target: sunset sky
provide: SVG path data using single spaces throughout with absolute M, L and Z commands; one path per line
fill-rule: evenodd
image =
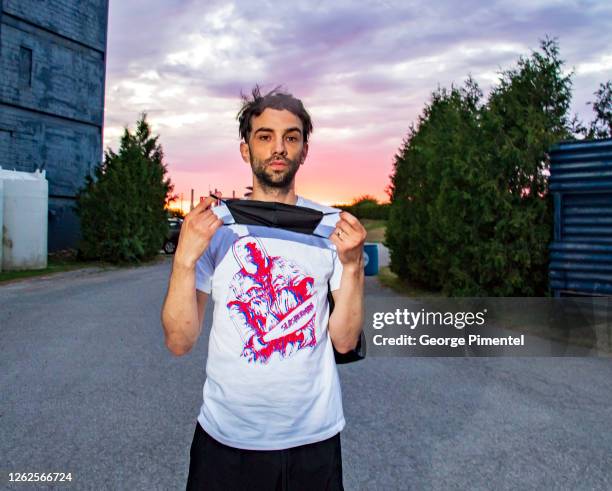
M 384 201 L 394 154 L 437 85 L 461 84 L 470 73 L 486 92 L 497 82 L 499 70 L 511 67 L 520 55 L 528 55 L 545 35 L 558 38 L 568 70 L 575 69 L 573 111 L 586 120 L 592 119 L 588 104 L 599 83 L 612 78 L 612 1 L 445 1 L 433 2 L 397 0 L 350 2 L 299 1 L 285 2 L 147 0 L 126 2 L 111 0 L 109 17 L 104 145 L 116 149 L 124 126 L 133 126 L 140 113 L 145 110 L 164 148 L 171 180 L 187 202 L 192 187 L 197 197 L 216 187 L 225 195 L 242 194 L 251 181 L 250 168 L 240 160 L 236 114 L 240 106 L 240 91 L 248 92 L 256 82 L 268 90 L 279 84 L 303 100 L 315 123 L 308 158 L 296 178 L 298 194 L 325 203 L 348 202 L 359 195 L 370 194 Z

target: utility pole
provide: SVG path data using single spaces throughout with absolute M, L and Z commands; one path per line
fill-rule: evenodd
M 190 211 L 194 209 L 194 190 L 192 187 L 191 192 L 190 210 Z

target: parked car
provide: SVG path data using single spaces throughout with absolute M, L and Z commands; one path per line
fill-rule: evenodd
M 183 221 L 181 218 L 168 218 L 169 232 L 166 238 L 163 245 L 163 249 L 166 254 L 174 254 L 178 243 L 181 228 Z

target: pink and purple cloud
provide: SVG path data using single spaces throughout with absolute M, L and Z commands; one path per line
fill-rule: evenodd
M 306 164 L 296 178 L 298 194 L 326 203 L 346 202 L 366 193 L 385 201 L 394 153 L 437 85 L 461 84 L 470 73 L 486 92 L 496 83 L 498 70 L 512 66 L 520 55 L 528 55 L 545 35 L 558 38 L 568 70 L 575 69 L 573 111 L 585 120 L 591 117 L 587 104 L 599 83 L 609 79 L 612 72 L 612 5 L 608 2 L 515 1 L 511 2 L 413 2 L 384 0 L 367 2 L 268 2 L 158 1 L 110 2 L 106 96 L 105 144 L 115 148 L 124 125 L 132 125 L 145 110 L 164 148 L 174 190 L 188 198 L 192 187 L 198 197 L 217 187 L 226 195 L 242 194 L 251 181 L 249 167 L 241 161 L 236 117 L 240 104 L 240 92 L 248 92 L 255 83 L 271 88 L 280 84 L 302 100 L 312 115 L 315 127 Z

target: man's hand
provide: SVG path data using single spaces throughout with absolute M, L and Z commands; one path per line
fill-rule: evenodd
M 339 220 L 334 231 L 330 237 L 330 241 L 336 246 L 338 258 L 343 265 L 340 287 L 332 292 L 335 304 L 334 309 L 329 319 L 328 330 L 334 346 L 339 353 L 346 353 L 355 348 L 358 342 L 362 328 L 364 316 L 364 268 L 363 247 L 366 236 L 366 231 L 357 218 L 346 212 L 342 212 Z
M 212 212 L 211 206 L 215 201 L 211 196 L 203 200 L 192 210 L 187 214 L 183 222 L 175 255 L 174 261 L 179 264 L 189 267 L 194 267 L 197 261 L 207 248 L 214 234 L 218 228 L 222 226 L 223 222 Z
M 197 261 L 209 245 L 214 233 L 223 223 L 210 208 L 215 199 L 207 198 L 198 204 L 184 219 L 173 263 L 168 290 L 162 309 L 161 319 L 164 330 L 166 345 L 171 352 L 178 356 L 186 354 L 195 344 L 200 333 L 208 294 L 196 290 L 195 279 L 195 268 Z
M 338 257 L 343 267 L 352 266 L 363 268 L 363 247 L 367 233 L 365 229 L 358 219 L 347 212 L 344 211 L 340 213 L 340 218 L 332 234 L 329 238 L 332 243 L 336 246 Z

